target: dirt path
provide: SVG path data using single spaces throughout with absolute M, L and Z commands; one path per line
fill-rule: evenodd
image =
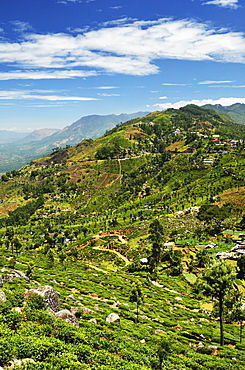
M 94 246 L 96 247 L 93 247 L 93 249 L 103 251 L 110 251 L 108 252 L 113 253 L 115 254 L 124 261 L 126 266 L 130 264 L 131 262 L 124 256 L 118 252 L 114 250 L 109 249 L 98 246 Z
M 114 236 L 118 237 L 118 239 L 121 243 L 126 244 L 127 242 L 122 235 L 114 234 L 106 234 L 108 235 L 102 234 L 96 234 L 98 235 L 94 235 L 94 238 L 98 239 L 102 238 L 106 236 Z
M 96 270 L 102 272 L 106 274 L 109 272 L 107 271 L 106 271 L 97 267 L 89 262 L 86 263 L 87 266 Z

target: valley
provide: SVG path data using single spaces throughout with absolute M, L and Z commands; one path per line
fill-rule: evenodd
M 245 193 L 245 126 L 235 123 L 228 117 L 209 109 L 189 105 L 179 109 L 169 109 L 163 112 L 158 111 L 118 124 L 99 137 L 85 139 L 73 146 L 54 148 L 51 153 L 33 160 L 19 169 L 9 171 L 1 176 L 0 199 L 0 264 L 1 268 L 0 311 L 0 365 L 3 369 L 26 370 L 111 370 L 190 369 L 239 370 L 245 368 L 244 341 L 242 331 L 245 319 L 244 308 L 245 280 L 245 215 L 244 211 Z

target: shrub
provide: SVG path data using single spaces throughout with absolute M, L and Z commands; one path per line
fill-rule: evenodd
M 11 344 L 10 342 L 9 344 L 9 338 L 0 338 L 0 365 L 3 366 L 14 357 L 14 349 Z
M 36 293 L 32 292 L 27 295 L 26 296 L 27 305 L 30 309 L 35 310 L 41 310 L 46 308 L 46 304 L 43 297 Z
M 9 311 L 4 317 L 3 315 L 3 322 L 7 324 L 8 327 L 12 330 L 16 330 L 19 324 L 22 319 L 22 317 L 21 313 L 13 311 Z
M 62 342 L 54 338 L 40 337 L 41 338 L 35 337 L 24 337 L 16 335 L 11 338 L 10 342 L 11 346 L 15 349 L 16 357 L 21 359 L 24 358 L 31 358 L 36 361 L 43 361 L 49 356 L 53 354 L 58 354 L 63 351 L 65 347 Z
M 54 365 L 57 370 L 69 369 L 70 370 L 89 370 L 90 368 L 87 364 L 83 364 L 79 362 L 77 357 L 75 354 L 67 352 L 65 352 L 63 353 L 55 356 L 51 356 L 49 359 L 49 362 Z
M 83 342 L 86 343 L 87 340 L 85 335 L 70 325 L 65 323 L 58 319 L 55 325 L 55 333 L 54 331 L 55 338 L 56 338 L 65 342 L 66 343 L 71 343 L 75 344 Z
M 74 351 L 77 356 L 79 361 L 82 362 L 89 363 L 90 360 L 93 353 L 93 352 L 90 346 L 79 343 L 75 348 L 75 351 Z

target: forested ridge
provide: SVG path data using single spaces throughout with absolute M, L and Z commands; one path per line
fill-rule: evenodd
M 109 369 L 136 370 L 161 369 L 240 369 L 245 368 L 244 342 L 242 330 L 245 319 L 244 301 L 245 287 L 244 279 L 245 273 L 245 189 L 244 185 L 245 165 L 245 127 L 235 123 L 228 117 L 207 109 L 189 105 L 178 110 L 170 109 L 163 112 L 154 112 L 144 117 L 119 124 L 99 138 L 85 140 L 73 147 L 54 148 L 50 155 L 33 161 L 19 170 L 5 173 L 1 178 L 0 199 L 0 263 L 1 267 L 0 290 L 0 367 L 21 370 L 102 370 Z

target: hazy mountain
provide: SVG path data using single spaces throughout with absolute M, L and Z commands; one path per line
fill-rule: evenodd
M 223 113 L 227 114 L 236 122 L 240 124 L 245 124 L 245 104 L 237 103 L 230 106 L 223 106 L 219 104 L 214 105 L 208 104 L 203 106 L 203 108 L 209 109 L 213 109 L 217 112 L 219 113 Z
M 12 131 L 4 130 L 0 130 L 0 144 L 12 143 L 13 142 L 22 139 L 27 136 L 27 134 L 26 132 L 24 133 Z
M 46 129 L 41 129 L 33 131 L 33 132 L 26 136 L 22 140 L 23 143 L 31 142 L 36 141 L 38 141 L 50 136 L 59 131 L 61 130 L 57 129 L 48 129 L 44 128 Z M 18 144 L 21 144 L 19 141 Z
M 138 117 L 142 117 L 148 114 L 150 112 L 136 112 L 129 114 L 123 114 L 117 115 L 113 114 L 109 115 L 93 115 L 82 117 L 77 121 L 61 130 L 50 129 L 36 130 L 31 134 L 26 136 L 24 139 L 13 145 L 0 145 L 0 173 L 19 168 L 32 160 L 49 153 L 56 147 L 64 147 L 67 145 L 75 145 L 84 139 L 89 138 L 93 139 L 102 135 L 108 130 L 112 128 L 118 124 Z
M 110 115 L 91 115 L 83 117 L 78 120 L 69 126 L 56 133 L 50 137 L 50 145 L 52 141 L 52 146 L 74 145 L 84 139 L 91 138 L 93 139 L 97 137 L 101 136 L 108 130 L 112 128 L 118 124 L 138 117 L 142 117 L 148 114 L 150 112 L 135 112 L 137 113 L 127 114 L 123 113 L 119 115 L 112 114 Z

